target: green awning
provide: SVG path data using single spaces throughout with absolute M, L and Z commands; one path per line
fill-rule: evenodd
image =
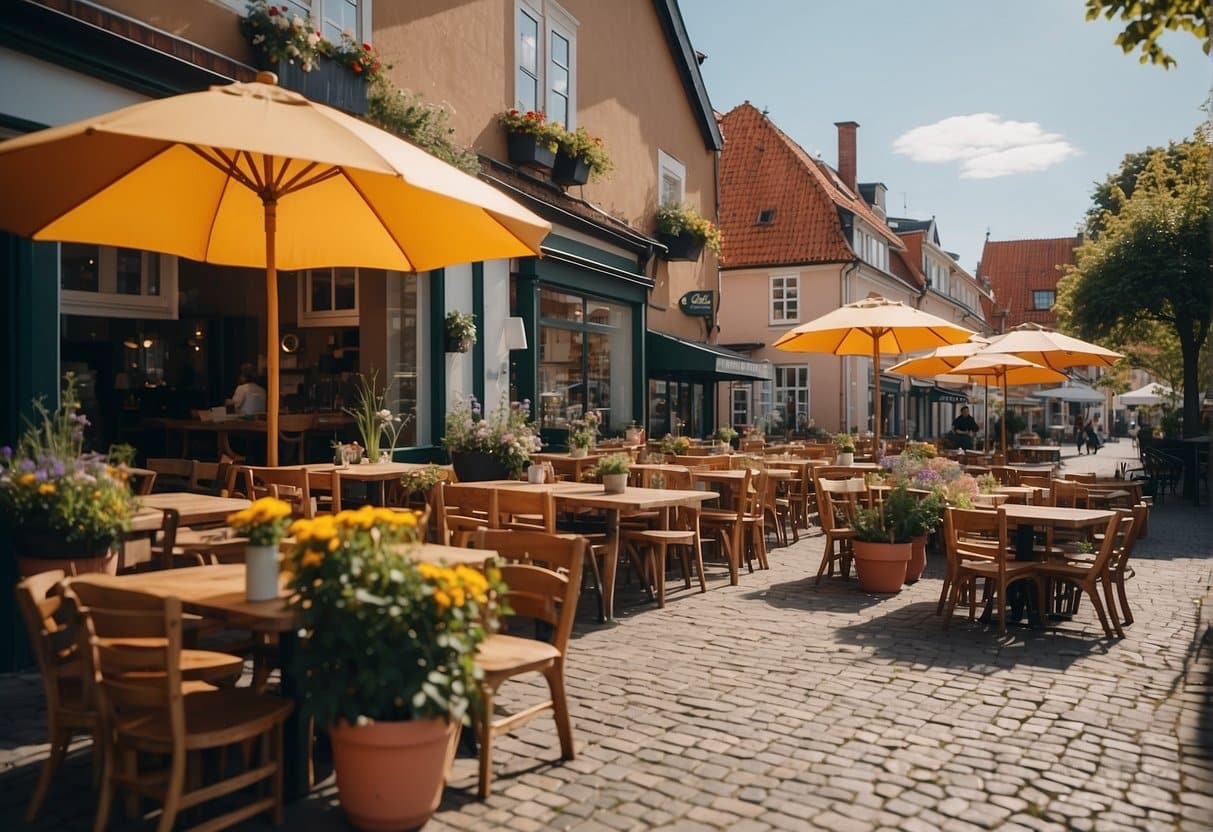
M 940 387 L 936 387 L 929 391 L 929 398 L 932 403 L 940 403 L 968 404 L 969 400 L 968 396 L 960 392 Z
M 756 359 L 713 345 L 689 341 L 660 332 L 649 331 L 645 334 L 649 377 L 677 377 L 709 382 L 720 381 L 774 381 L 774 369 L 770 362 Z

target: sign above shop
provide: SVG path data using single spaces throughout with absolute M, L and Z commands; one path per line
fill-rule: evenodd
M 711 290 L 699 290 L 686 293 L 680 299 L 678 303 L 679 307 L 683 313 L 690 316 L 705 317 L 711 317 L 714 309 L 713 297 L 715 293 Z

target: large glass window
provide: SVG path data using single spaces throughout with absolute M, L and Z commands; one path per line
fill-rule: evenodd
M 358 325 L 358 272 L 357 268 L 340 267 L 336 268 L 312 269 L 296 273 L 301 283 L 299 293 L 299 326 L 313 326 Z
M 750 388 L 746 386 L 733 387 L 731 394 L 731 426 L 737 426 L 749 424 Z
M 538 97 L 539 79 L 538 47 L 540 24 L 533 11 L 526 7 L 519 7 L 517 14 L 517 34 L 518 38 L 517 51 L 516 105 L 519 110 L 528 111 L 539 109 Z
M 597 412 L 607 430 L 620 431 L 631 421 L 633 412 L 632 389 L 632 310 L 629 306 L 547 288 L 540 290 L 539 365 L 539 412 L 542 427 L 546 429 L 566 429 L 571 421 L 580 418 L 589 410 Z
M 809 366 L 784 365 L 775 367 L 775 408 L 783 410 L 783 421 L 788 430 L 803 430 L 803 426 L 807 426 L 809 415 Z
M 425 392 L 418 382 L 422 351 L 422 342 L 419 321 L 424 320 L 427 300 L 422 277 L 388 272 L 387 315 L 387 364 L 391 369 L 390 376 L 389 405 L 395 412 L 410 417 L 398 438 L 398 447 L 419 445 L 419 437 L 428 436 L 428 426 L 420 424 L 428 412 L 421 404 L 420 400 Z
M 773 275 L 770 279 L 770 324 L 794 323 L 799 321 L 799 275 Z
M 685 182 L 686 176 L 685 167 L 682 163 L 672 156 L 659 149 L 658 153 L 659 195 L 659 204 L 681 204 L 685 199 Z
M 61 313 L 94 317 L 130 317 L 172 319 L 177 317 L 177 263 L 175 257 L 134 249 L 72 243 L 61 243 L 59 260 L 61 297 Z
M 515 29 L 515 107 L 521 110 L 544 110 L 551 122 L 560 122 L 571 129 L 576 126 L 576 20 L 552 0 L 516 0 Z

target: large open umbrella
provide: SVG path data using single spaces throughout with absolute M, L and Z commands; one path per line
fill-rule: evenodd
M 1001 385 L 1004 411 L 1001 421 L 1001 453 L 1006 454 L 1006 430 L 1008 401 L 1007 388 L 1008 384 L 1036 384 L 1063 381 L 1067 377 L 1057 370 L 1041 366 L 1016 356 L 982 352 L 957 365 L 949 371 L 949 375 L 993 380 Z
M 1065 402 L 1092 403 L 1105 402 L 1106 394 L 1083 384 L 1074 384 L 1050 389 L 1034 391 L 1033 395 L 1038 397 L 1054 399 Z
M 986 351 L 1006 355 L 1015 355 L 1036 364 L 1058 370 L 1080 366 L 1110 367 L 1124 356 L 1107 348 L 1051 330 L 1034 323 L 1024 323 L 1000 335 L 992 336 Z
M 1181 395 L 1168 386 L 1157 383 L 1150 383 L 1139 388 L 1116 396 L 1113 402 L 1118 406 L 1149 406 L 1162 404 L 1167 402 L 1174 403 Z
M 277 270 L 342 266 L 417 272 L 456 263 L 536 254 L 551 225 L 500 192 L 379 128 L 276 86 L 273 73 L 261 73 L 256 82 L 232 84 L 143 103 L 0 143 L 0 177 L 9 198 L 0 201 L 0 228 L 35 239 L 79 242 L 144 249 L 216 264 L 265 269 L 267 298 L 267 457 L 276 465 L 279 397 Z
M 923 355 L 908 358 L 888 369 L 890 373 L 919 377 L 937 377 L 944 374 L 949 374 L 956 366 L 983 349 L 989 344 L 989 340 L 979 335 L 972 335 L 967 341 L 939 347 Z M 989 388 L 988 378 L 985 378 L 985 406 L 986 434 L 988 437 Z
M 820 352 L 838 355 L 872 355 L 875 393 L 874 451 L 879 455 L 881 422 L 880 363 L 882 354 L 895 355 L 963 342 L 974 335 L 972 331 L 898 302 L 874 295 L 865 299 L 845 305 L 789 331 L 773 343 L 774 348 L 794 352 Z

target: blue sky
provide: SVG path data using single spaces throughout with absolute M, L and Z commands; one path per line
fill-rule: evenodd
M 1173 70 L 1139 63 L 1112 42 L 1119 28 L 1108 20 L 1085 22 L 1083 0 L 925 0 L 915 3 L 884 0 L 681 0 L 680 6 L 694 47 L 709 56 L 701 68 L 713 105 L 723 112 L 748 99 L 801 145 L 833 166 L 837 163 L 836 121 L 858 121 L 858 180 L 885 182 L 890 215 L 937 219 L 943 247 L 960 255 L 960 265 L 972 272 L 988 229 L 993 240 L 1067 236 L 1075 232 L 1087 208 L 1093 184 L 1117 169 L 1125 154 L 1189 136 L 1204 116 L 1199 107 L 1209 94 L 1210 62 L 1192 35 L 1169 33 L 1162 41 L 1180 64 Z

